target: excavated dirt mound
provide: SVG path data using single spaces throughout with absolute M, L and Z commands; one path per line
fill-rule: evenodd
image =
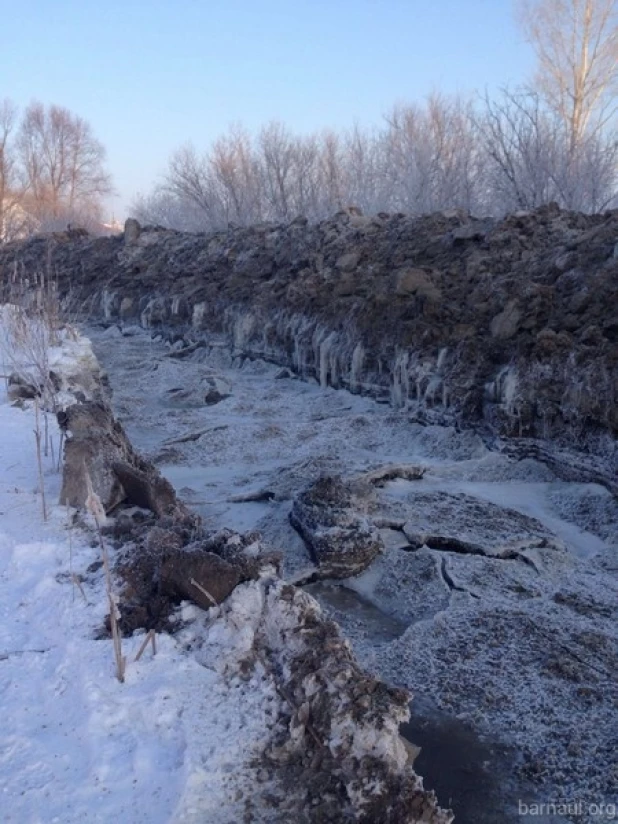
M 92 238 L 63 233 L 5 246 L 0 253 L 0 279 L 7 280 L 17 263 L 29 271 L 43 270 L 46 261 L 57 275 L 61 290 L 88 305 L 95 316 L 167 330 L 180 338 L 222 332 L 237 355 L 265 357 L 325 385 L 345 386 L 408 406 L 419 421 L 481 423 L 491 432 L 516 437 L 548 438 L 570 447 L 589 449 L 607 462 L 608 472 L 616 467 L 615 437 L 618 431 L 618 248 L 618 212 L 587 216 L 549 205 L 530 213 L 518 213 L 501 220 L 475 219 L 461 213 L 440 213 L 415 219 L 401 214 L 367 217 L 346 211 L 313 226 L 301 218 L 287 225 L 268 224 L 205 235 L 135 227 L 124 237 Z

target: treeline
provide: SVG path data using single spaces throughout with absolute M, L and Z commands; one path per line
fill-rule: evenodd
M 371 130 L 356 127 L 344 133 L 326 132 L 304 136 L 294 135 L 281 123 L 271 123 L 253 137 L 240 127 L 232 128 L 202 155 L 189 145 L 173 153 L 162 183 L 148 195 L 137 198 L 133 211 L 140 220 L 185 230 L 207 230 L 266 221 L 289 221 L 300 214 L 317 221 L 348 205 L 358 206 L 366 213 L 404 211 L 413 215 L 454 208 L 478 215 L 498 215 L 517 210 L 528 210 L 553 200 L 565 208 L 595 213 L 616 205 L 618 145 L 615 135 L 599 128 L 577 136 L 535 91 L 523 90 L 477 101 L 434 94 L 422 105 L 397 106 L 386 117 L 382 128 Z
M 63 107 L 33 103 L 20 114 L 16 106 L 9 100 L 0 101 L 0 242 L 23 237 L 33 232 L 66 228 L 68 222 L 95 229 L 100 225 L 103 200 L 112 190 L 110 177 L 105 168 L 105 148 L 95 136 L 88 122 Z

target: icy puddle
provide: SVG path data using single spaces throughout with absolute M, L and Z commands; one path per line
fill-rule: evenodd
M 353 638 L 357 636 L 363 637 L 366 641 L 377 644 L 389 642 L 401 636 L 407 628 L 408 624 L 386 613 L 359 593 L 349 588 L 331 583 L 317 582 L 306 586 L 305 589 L 330 611 L 346 635 Z
M 458 824 L 490 824 L 526 820 L 518 814 L 517 801 L 581 801 L 586 805 L 614 802 L 618 773 L 615 753 L 618 656 L 616 621 L 618 562 L 618 504 L 606 490 L 592 484 L 561 483 L 546 466 L 530 459 L 518 462 L 488 450 L 474 433 L 410 423 L 405 416 L 373 401 L 282 376 L 276 367 L 257 361 L 237 366 L 223 348 L 204 349 L 183 360 L 169 357 L 169 348 L 144 334 L 126 337 L 115 329 L 93 332 L 94 349 L 110 375 L 116 411 L 137 448 L 146 452 L 212 529 L 258 530 L 284 557 L 284 575 L 294 579 L 310 576 L 314 564 L 288 517 L 293 498 L 324 473 L 349 477 L 391 462 L 426 466 L 423 480 L 389 482 L 377 489 L 377 505 L 369 516 L 380 520 L 386 549 L 363 574 L 343 582 L 322 581 L 307 587 L 347 634 L 362 664 L 390 681 L 410 688 L 415 696 L 409 736 L 424 747 L 417 765 L 447 804 L 451 797 Z M 213 383 L 231 388 L 229 396 L 215 404 L 204 403 L 204 394 Z M 170 389 L 182 391 L 182 404 L 170 408 Z M 577 822 L 600 821 L 591 815 Z

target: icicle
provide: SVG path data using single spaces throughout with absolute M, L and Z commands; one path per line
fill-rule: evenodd
M 392 402 L 395 407 L 403 407 L 406 403 L 409 397 L 410 380 L 409 367 L 409 361 L 410 357 L 408 352 L 398 352 L 396 355 L 393 370 L 393 381 L 391 389 Z
M 191 324 L 193 328 L 197 330 L 202 328 L 204 318 L 206 310 L 206 302 L 201 302 L 194 305 L 192 312 L 192 317 Z
M 319 347 L 319 379 L 320 385 L 323 389 L 329 385 L 328 381 L 329 371 L 331 374 L 332 383 L 336 383 L 336 372 L 333 368 L 335 365 L 330 356 L 333 345 L 337 339 L 337 333 L 333 332 L 320 342 Z
M 115 298 L 115 292 L 108 292 L 107 289 L 104 289 L 101 298 L 101 302 L 104 316 L 105 320 L 111 320 L 113 315 L 112 316 L 112 311 Z
M 438 355 L 436 367 L 438 372 L 441 372 L 448 352 L 448 347 L 443 347 L 445 348 L 441 348 Z
M 349 389 L 354 392 L 360 389 L 362 371 L 363 369 L 365 354 L 364 346 L 359 342 L 354 349 L 351 360 Z

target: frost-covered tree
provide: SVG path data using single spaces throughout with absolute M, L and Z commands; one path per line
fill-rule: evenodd
M 147 222 L 188 229 L 212 230 L 264 221 L 286 222 L 301 214 L 315 222 L 353 204 L 367 213 L 398 211 L 418 214 L 455 208 L 469 213 L 500 215 L 514 209 L 530 209 L 553 200 L 565 208 L 599 212 L 612 203 L 616 189 L 618 146 L 606 129 L 587 132 L 573 150 L 567 127 L 539 92 L 524 89 L 473 102 L 466 98 L 434 94 L 422 104 L 395 106 L 380 129 L 366 130 L 357 125 L 349 131 L 296 136 L 279 123 L 269 124 L 253 138 L 238 126 L 229 130 L 202 155 L 188 145 L 172 155 L 162 186 L 136 204 L 136 215 Z
M 485 179 L 487 186 L 486 200 L 490 213 L 499 214 L 518 209 L 531 209 L 552 201 L 566 208 L 589 212 L 599 211 L 609 206 L 615 196 L 617 180 L 618 146 L 611 136 L 598 132 L 584 135 L 573 150 L 570 133 L 559 116 L 545 107 L 539 94 L 525 90 L 516 92 L 504 91 L 493 99 L 485 98 L 484 109 L 477 122 L 478 139 L 486 155 Z
M 538 62 L 535 86 L 551 110 L 559 117 L 568 133 L 569 149 L 573 154 L 587 137 L 602 130 L 615 113 L 618 76 L 618 5 L 615 0 L 520 0 L 519 15 L 524 31 L 536 54 Z
M 53 105 L 46 107 L 39 103 L 33 103 L 24 111 L 16 141 L 24 192 L 27 197 L 29 209 L 41 223 L 61 225 L 75 218 L 83 222 L 90 218 L 98 218 L 103 198 L 112 192 L 111 179 L 105 168 L 105 150 L 86 121 L 65 108 Z
M 478 177 L 480 160 L 476 146 L 471 104 L 462 98 L 449 98 L 433 94 L 423 106 L 398 106 L 387 117 L 388 129 L 385 137 L 385 174 L 390 181 L 391 195 L 396 207 L 412 213 L 425 213 L 447 208 L 458 208 L 474 212 L 480 207 Z
M 16 217 L 16 207 L 18 196 L 17 188 L 16 159 L 11 140 L 16 123 L 17 111 L 15 106 L 10 100 L 6 99 L 0 102 L 0 242 L 11 239 L 16 233 L 14 224 Z

